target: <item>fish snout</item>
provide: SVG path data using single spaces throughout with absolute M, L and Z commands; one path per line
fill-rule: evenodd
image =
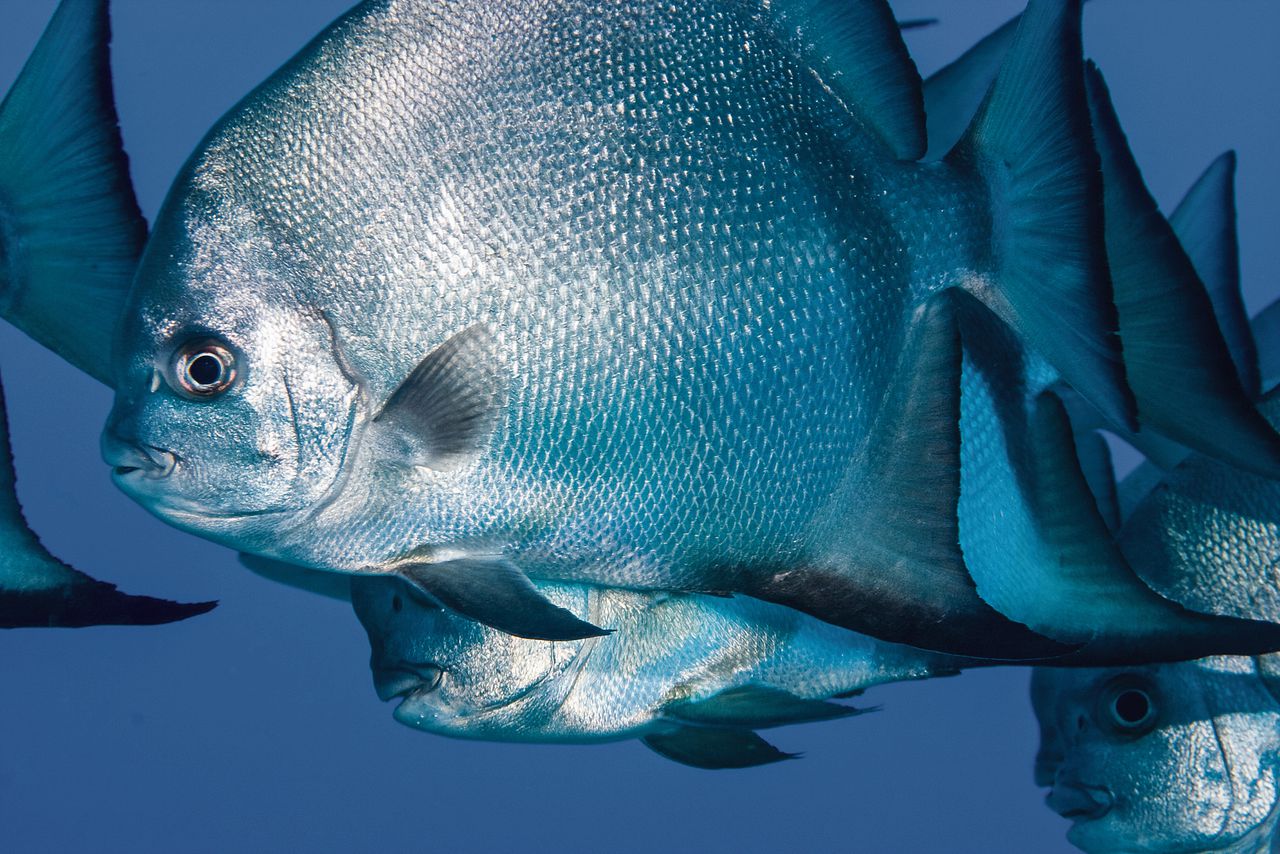
M 402 662 L 373 662 L 373 675 L 375 690 L 379 699 L 385 702 L 398 697 L 434 692 L 441 684 L 444 672 L 442 668 L 429 664 L 409 664 Z
M 1074 821 L 1087 821 L 1102 818 L 1110 811 L 1114 803 L 1114 797 L 1106 787 L 1087 785 L 1074 780 L 1058 778 L 1046 798 L 1046 804 L 1055 812 L 1064 818 Z

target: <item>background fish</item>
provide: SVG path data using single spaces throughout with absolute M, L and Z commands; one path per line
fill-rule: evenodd
M 581 618 L 615 627 L 611 636 L 564 643 L 517 638 L 460 617 L 424 600 L 420 592 L 398 579 L 357 577 L 351 581 L 353 605 L 370 638 L 374 681 L 380 700 L 399 699 L 394 717 L 401 723 L 441 735 L 485 740 L 584 743 L 636 738 L 669 759 L 703 768 L 747 767 L 791 758 L 756 735 L 754 729 L 852 716 L 861 710 L 828 700 L 853 695 L 880 683 L 955 674 L 965 660 L 886 643 L 826 624 L 790 609 L 748 598 L 652 593 L 554 583 L 539 584 L 544 595 Z
M 1137 669 L 1081 670 L 1037 670 L 1032 681 L 1032 701 L 1041 726 L 1041 747 L 1036 759 L 1035 783 L 1051 788 L 1047 801 L 1050 807 L 1073 822 L 1067 839 L 1087 852 L 1141 851 L 1148 852 L 1200 851 L 1271 852 L 1279 812 L 1277 770 L 1280 765 L 1280 707 L 1274 655 L 1261 658 L 1223 657 Z

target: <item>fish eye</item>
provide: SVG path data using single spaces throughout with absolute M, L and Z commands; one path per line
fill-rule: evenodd
M 215 339 L 203 338 L 186 343 L 175 352 L 173 364 L 173 374 L 178 389 L 189 397 L 201 399 L 214 397 L 226 391 L 236 380 L 235 357 L 228 347 Z
M 1133 681 L 1125 681 L 1111 684 L 1103 693 L 1101 713 L 1104 719 L 1115 732 L 1131 736 L 1142 735 L 1154 727 L 1158 711 L 1153 692 L 1149 686 Z

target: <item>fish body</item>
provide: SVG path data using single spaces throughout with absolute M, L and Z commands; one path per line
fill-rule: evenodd
M 1034 211 L 1091 215 L 1088 129 L 1063 121 L 1058 98 L 1084 116 L 1079 80 L 1022 97 L 1023 73 L 1004 77 L 953 160 L 913 163 L 925 150 L 917 82 L 886 6 L 861 2 L 823 23 L 782 4 L 431 3 L 391 0 L 358 5 L 222 120 L 189 161 L 156 221 L 126 308 L 104 455 L 124 490 L 170 523 L 245 551 L 322 570 L 403 574 L 456 610 L 528 635 L 565 638 L 595 632 L 542 605 L 543 623 L 506 618 L 538 609 L 526 576 L 633 588 L 754 593 L 879 636 L 959 652 L 1025 659 L 1064 650 L 998 614 L 976 595 L 956 543 L 956 373 L 941 292 L 964 286 L 1016 321 L 1104 408 L 1127 418 L 1096 228 L 1038 229 Z M 1020 60 L 1048 49 L 1078 69 L 1078 7 L 1043 1 L 1011 54 Z M 1025 133 L 1062 134 L 1063 148 L 1024 146 Z M 1026 151 L 1052 150 L 1062 163 L 1020 164 Z
M 400 579 L 359 577 L 352 581 L 352 602 L 370 638 L 374 682 L 381 700 L 400 699 L 394 717 L 409 726 L 447 736 L 502 741 L 585 743 L 640 738 L 665 755 L 663 739 L 678 738 L 697 744 L 700 730 L 747 740 L 755 728 L 851 715 L 858 710 L 826 701 L 888 682 L 956 673 L 967 660 L 885 643 L 836 627 L 787 608 L 750 598 L 656 593 L 540 581 L 543 594 L 583 619 L 615 627 L 610 636 L 557 643 L 514 637 L 436 607 Z M 737 751 L 718 753 L 704 746 L 700 765 L 722 767 Z
M 1277 768 L 1280 763 L 1280 715 L 1274 657 L 1225 656 L 1145 668 L 1090 670 L 1037 669 L 1032 680 L 1032 699 L 1041 727 L 1041 743 L 1035 770 L 1037 785 L 1050 787 L 1048 806 L 1073 822 L 1067 839 L 1087 852 L 1141 851 L 1146 852 L 1271 852 L 1280 808 Z

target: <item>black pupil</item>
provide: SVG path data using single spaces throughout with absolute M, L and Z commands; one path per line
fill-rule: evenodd
M 393 596 L 392 607 L 394 612 L 399 613 L 402 609 L 403 605 L 400 595 Z
M 194 383 L 201 386 L 208 386 L 216 384 L 220 380 L 223 370 L 222 362 L 215 356 L 205 353 L 197 356 L 188 363 L 187 372 Z
M 1126 690 L 1117 696 L 1114 702 L 1115 713 L 1120 720 L 1128 724 L 1137 724 L 1146 718 L 1150 710 L 1150 701 L 1144 692 L 1136 690 Z

